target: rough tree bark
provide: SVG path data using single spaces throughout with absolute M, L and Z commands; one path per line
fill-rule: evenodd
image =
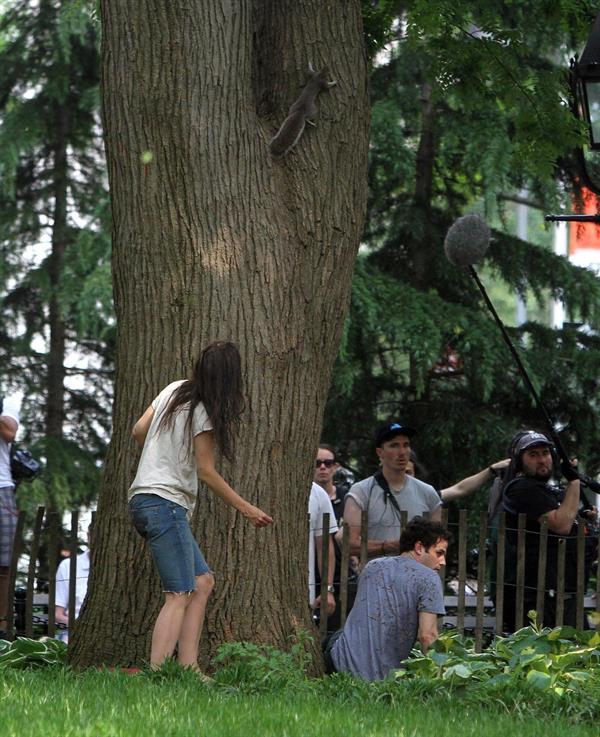
M 244 359 L 247 405 L 234 464 L 222 466 L 223 473 L 240 493 L 272 514 L 276 521 L 270 530 L 256 530 L 210 495 L 202 495 L 194 521 L 198 538 L 218 580 L 207 618 L 203 667 L 219 641 L 246 639 L 288 647 L 290 635 L 310 627 L 307 599 L 307 502 L 313 462 L 331 372 L 347 308 L 352 269 L 362 229 L 365 206 L 369 113 L 366 65 L 359 0 L 325 3 L 320 0 L 188 0 L 120 2 L 103 0 L 103 111 L 114 220 L 114 287 L 118 324 L 117 367 L 113 433 L 98 509 L 97 539 L 88 599 L 70 645 L 70 660 L 77 666 L 104 663 L 138 664 L 148 657 L 151 628 L 161 602 L 158 581 L 141 540 L 131 530 L 125 498 L 138 458 L 129 434 L 133 422 L 166 383 L 187 374 L 200 346 L 216 338 L 234 339 Z M 266 146 L 306 81 L 309 61 L 316 67 L 328 64 L 339 85 L 320 96 L 317 128 L 308 128 L 295 150 L 283 159 L 273 160 Z

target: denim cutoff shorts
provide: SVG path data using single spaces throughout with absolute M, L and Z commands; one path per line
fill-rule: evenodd
M 195 577 L 211 572 L 193 535 L 187 519 L 187 510 L 182 506 L 155 494 L 140 493 L 133 496 L 128 504 L 133 524 L 140 535 L 145 539 L 149 546 L 160 576 L 164 593 L 179 593 L 195 591 Z

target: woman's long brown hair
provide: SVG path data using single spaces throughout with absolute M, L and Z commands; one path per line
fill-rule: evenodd
M 233 458 L 235 430 L 244 407 L 242 389 L 241 358 L 236 345 L 227 341 L 216 341 L 205 347 L 195 365 L 192 378 L 184 382 L 176 389 L 163 413 L 158 426 L 158 431 L 166 430 L 171 427 L 175 413 L 184 409 L 188 412 L 186 427 L 191 439 L 193 413 L 199 402 L 203 403 L 211 422 L 216 443 L 222 454 L 229 460 Z

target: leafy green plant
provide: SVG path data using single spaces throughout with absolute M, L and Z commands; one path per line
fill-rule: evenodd
M 457 633 L 444 633 L 426 656 L 417 653 L 405 663 L 405 669 L 395 672 L 395 678 L 399 680 L 418 677 L 442 683 L 451 687 L 484 684 L 491 686 L 499 684 L 527 684 L 535 689 L 552 691 L 559 696 L 579 689 L 585 684 L 600 684 L 600 633 L 593 631 L 578 631 L 571 627 L 539 628 L 532 624 L 507 637 L 496 637 L 490 647 L 482 653 L 476 653 L 472 646 L 472 641 L 466 640 Z
M 306 679 L 306 671 L 311 658 L 306 646 L 312 638 L 306 632 L 300 632 L 298 639 L 287 652 L 272 646 L 255 644 L 248 642 L 234 642 L 221 645 L 213 661 L 218 668 L 214 674 L 214 680 L 217 685 L 233 686 L 245 692 L 252 693 L 277 689 L 289 686 L 299 687 Z
M 65 643 L 51 638 L 45 638 L 38 640 L 22 637 L 12 642 L 0 639 L 0 669 L 7 668 L 21 668 L 52 665 L 66 665 L 66 655 L 67 647 Z

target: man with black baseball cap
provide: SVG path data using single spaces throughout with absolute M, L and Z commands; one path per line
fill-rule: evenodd
M 516 442 L 508 473 L 509 480 L 503 490 L 503 508 L 506 513 L 507 543 L 507 563 L 516 558 L 517 544 L 518 515 L 523 512 L 526 516 L 525 568 L 523 624 L 528 624 L 527 612 L 536 608 L 538 577 L 538 564 L 541 523 L 546 520 L 548 527 L 546 577 L 543 585 L 545 590 L 543 624 L 551 627 L 555 626 L 558 559 L 559 542 L 564 541 L 566 553 L 565 578 L 564 624 L 576 625 L 576 596 L 577 552 L 576 548 L 577 520 L 580 498 L 580 483 L 575 469 L 564 461 L 561 465 L 561 470 L 567 481 L 565 491 L 550 482 L 555 470 L 555 455 L 553 443 L 543 434 L 535 431 L 528 431 Z M 508 631 L 514 631 L 516 620 L 515 604 L 516 598 L 515 581 L 508 579 L 505 588 L 505 626 Z M 507 564 L 507 573 L 515 567 Z
M 406 510 L 408 519 L 427 514 L 431 520 L 441 521 L 441 499 L 433 487 L 407 474 L 406 469 L 410 460 L 411 442 L 416 430 L 398 421 L 391 421 L 377 428 L 374 445 L 382 467 L 377 473 L 353 485 L 346 496 L 344 511 L 344 523 L 349 525 L 350 554 L 359 555 L 361 546 L 361 511 L 368 511 L 368 556 L 372 558 L 388 554 L 398 554 L 401 528 L 401 512 Z

